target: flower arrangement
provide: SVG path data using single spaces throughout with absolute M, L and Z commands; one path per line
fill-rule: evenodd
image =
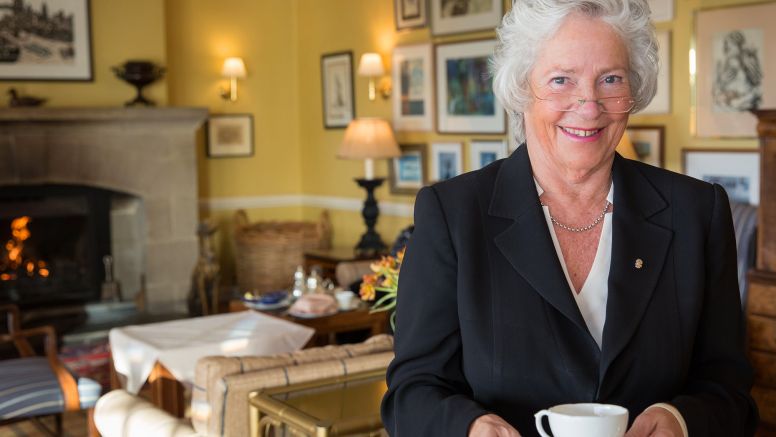
M 376 301 L 377 290 L 386 293 L 374 303 L 370 312 L 375 312 L 386 311 L 395 309 L 398 289 L 398 278 L 401 265 L 404 256 L 405 248 L 403 248 L 397 252 L 396 257 L 390 256 L 383 256 L 380 261 L 371 264 L 370 267 L 374 273 L 363 275 L 359 293 L 362 300 L 367 301 Z M 395 329 L 395 310 L 391 315 L 390 321 L 392 329 Z

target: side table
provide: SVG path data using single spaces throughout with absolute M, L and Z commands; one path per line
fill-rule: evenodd
M 336 343 L 335 335 L 341 333 L 365 330 L 369 330 L 371 336 L 388 332 L 389 320 L 389 311 L 370 313 L 369 308 L 363 307 L 348 311 L 341 311 L 333 315 L 314 318 L 301 318 L 292 316 L 283 311 L 260 311 L 260 312 L 315 329 L 315 334 L 305 347 L 326 345 Z M 229 306 L 229 312 L 245 311 L 247 307 L 239 300 L 231 300 Z

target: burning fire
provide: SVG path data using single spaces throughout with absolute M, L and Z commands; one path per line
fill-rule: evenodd
M 0 254 L 0 281 L 6 281 L 15 280 L 24 275 L 31 277 L 39 276 L 45 278 L 51 275 L 46 262 L 29 257 L 25 257 L 24 248 L 24 242 L 30 238 L 31 233 L 27 226 L 30 221 L 30 217 L 24 216 L 13 220 L 11 224 L 11 239 L 7 241 L 4 247 L 4 254 Z

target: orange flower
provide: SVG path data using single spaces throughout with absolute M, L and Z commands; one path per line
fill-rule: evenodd
M 405 246 L 398 251 L 396 257 L 399 264 L 402 264 L 406 249 L 406 246 Z
M 369 301 L 374 301 L 376 294 L 375 286 L 377 279 L 377 275 L 367 275 L 362 276 L 362 283 L 359 290 L 359 294 L 362 300 Z

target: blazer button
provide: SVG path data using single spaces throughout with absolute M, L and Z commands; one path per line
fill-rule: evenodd
M 637 258 L 635 261 L 634 265 L 636 269 L 640 269 L 643 267 L 644 263 L 642 259 L 641 258 Z

